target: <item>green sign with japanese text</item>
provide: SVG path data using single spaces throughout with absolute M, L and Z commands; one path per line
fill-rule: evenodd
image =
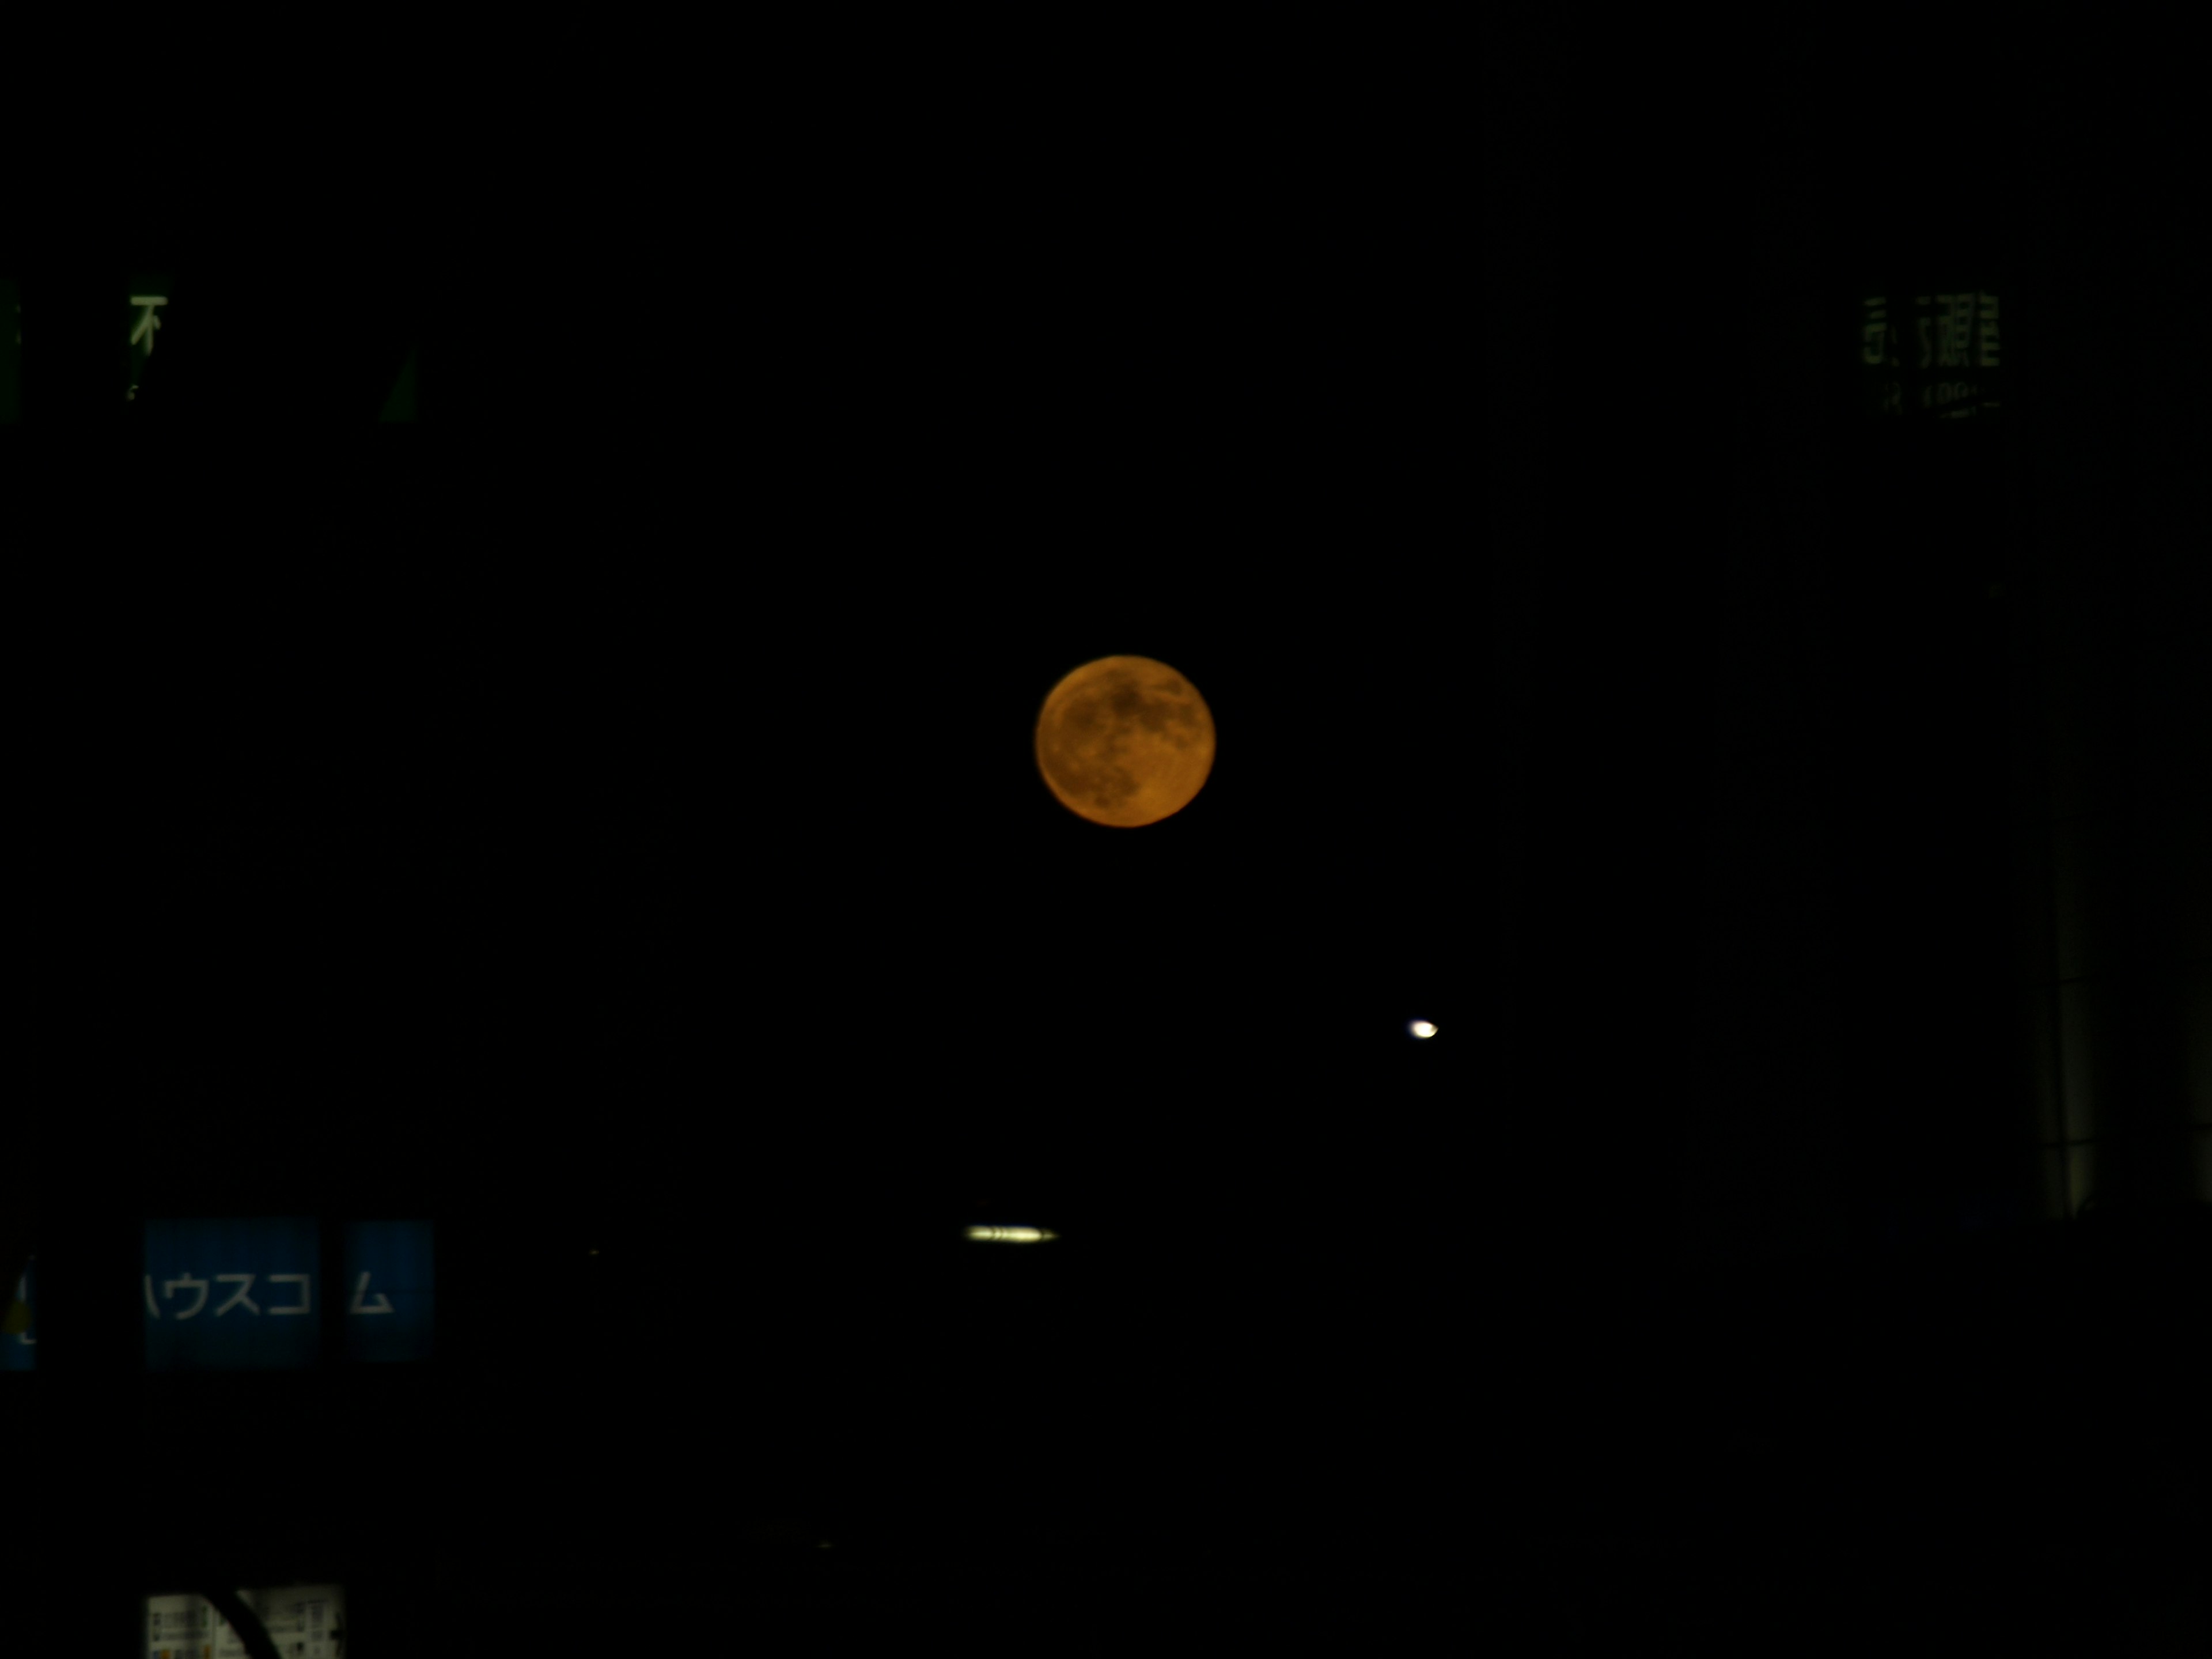
M 1860 406 L 1876 419 L 1949 422 L 1988 418 L 2005 408 L 2006 387 L 2002 295 L 1990 288 L 1894 289 L 1861 295 L 1856 321 Z
M 135 401 L 170 319 L 172 276 L 166 272 L 143 270 L 132 272 L 118 300 L 116 326 L 116 394 L 126 401 Z M 22 378 L 22 343 L 26 329 L 36 329 L 37 319 L 24 317 L 20 283 L 9 278 L 0 280 L 0 423 L 20 423 L 25 419 Z M 411 347 L 384 402 L 380 419 L 386 422 L 407 422 L 416 419 L 417 350 Z

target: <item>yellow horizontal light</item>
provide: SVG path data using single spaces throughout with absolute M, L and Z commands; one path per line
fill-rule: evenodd
M 1025 1243 L 1046 1241 L 1055 1238 L 1058 1235 L 1049 1231 L 1024 1226 L 970 1226 L 965 1230 L 965 1235 L 970 1241 Z

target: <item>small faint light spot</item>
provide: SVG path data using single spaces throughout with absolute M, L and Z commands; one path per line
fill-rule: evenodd
M 1416 1019 L 1409 1023 L 1409 1029 L 1414 1037 L 1420 1039 L 1426 1039 L 1434 1036 L 1437 1029 L 1434 1024 L 1427 1021 Z
M 592 1247 L 588 1253 L 592 1255 L 595 1256 L 601 1253 L 597 1247 Z

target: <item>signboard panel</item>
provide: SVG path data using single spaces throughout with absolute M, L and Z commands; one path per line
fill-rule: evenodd
M 2007 387 L 2002 295 L 1993 287 L 1891 287 L 1860 296 L 1856 316 L 1856 360 L 1862 409 L 1877 420 L 1950 422 L 1990 417 L 2004 408 Z
M 432 1358 L 434 1345 L 434 1264 L 431 1224 L 426 1221 L 349 1221 L 342 1228 L 340 1291 L 345 1304 L 335 1315 L 343 1320 L 344 1359 L 350 1364 L 410 1363 Z
M 344 1650 L 344 1591 L 341 1585 L 320 1583 L 237 1591 L 238 1598 L 258 1617 L 279 1651 L 289 1659 L 341 1659 Z M 186 1592 L 146 1598 L 146 1652 L 149 1659 L 246 1659 L 248 1650 L 240 1635 L 203 1595 Z
M 315 1218 L 149 1218 L 145 1224 L 142 1298 L 147 1318 L 146 1366 L 154 1371 L 310 1369 L 319 1364 L 324 1331 L 331 1321 L 339 1322 L 339 1352 L 348 1364 L 415 1363 L 433 1358 L 434 1329 L 434 1224 L 426 1220 L 347 1221 L 335 1224 L 337 1284 L 325 1285 L 322 1224 Z M 26 1312 L 11 1322 L 22 1328 L 0 1334 L 0 1371 L 35 1370 L 37 1343 L 35 1258 L 15 1290 Z
M 131 273 L 123 291 L 116 295 L 117 391 L 125 401 L 135 401 L 169 319 L 173 278 L 170 272 L 139 269 Z M 24 418 L 21 346 L 24 325 L 20 283 L 0 276 L 0 424 L 21 422 Z M 380 422 L 410 422 L 416 419 L 418 349 L 412 344 L 381 403 Z
M 133 271 L 118 301 L 116 344 L 117 392 L 125 401 L 134 401 L 163 326 L 172 283 L 167 273 Z M 13 279 L 0 278 L 0 424 L 22 420 L 21 347 L 24 324 L 20 284 Z
M 149 1370 L 307 1369 L 316 1364 L 319 1351 L 317 1269 L 319 1264 L 319 1233 L 313 1218 L 146 1221 L 143 1298 L 149 1318 L 145 1359 Z

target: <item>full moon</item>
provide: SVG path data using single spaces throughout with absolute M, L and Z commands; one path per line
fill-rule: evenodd
M 1113 827 L 1143 827 L 1167 818 L 1190 804 L 1207 781 L 1215 753 L 1215 730 L 1209 708 L 1189 682 L 1167 665 L 1141 656 L 1115 655 L 1085 663 L 1067 673 L 1047 696 L 1037 719 L 1035 740 L 1037 765 L 1047 786 L 1064 807 L 1091 822 Z

